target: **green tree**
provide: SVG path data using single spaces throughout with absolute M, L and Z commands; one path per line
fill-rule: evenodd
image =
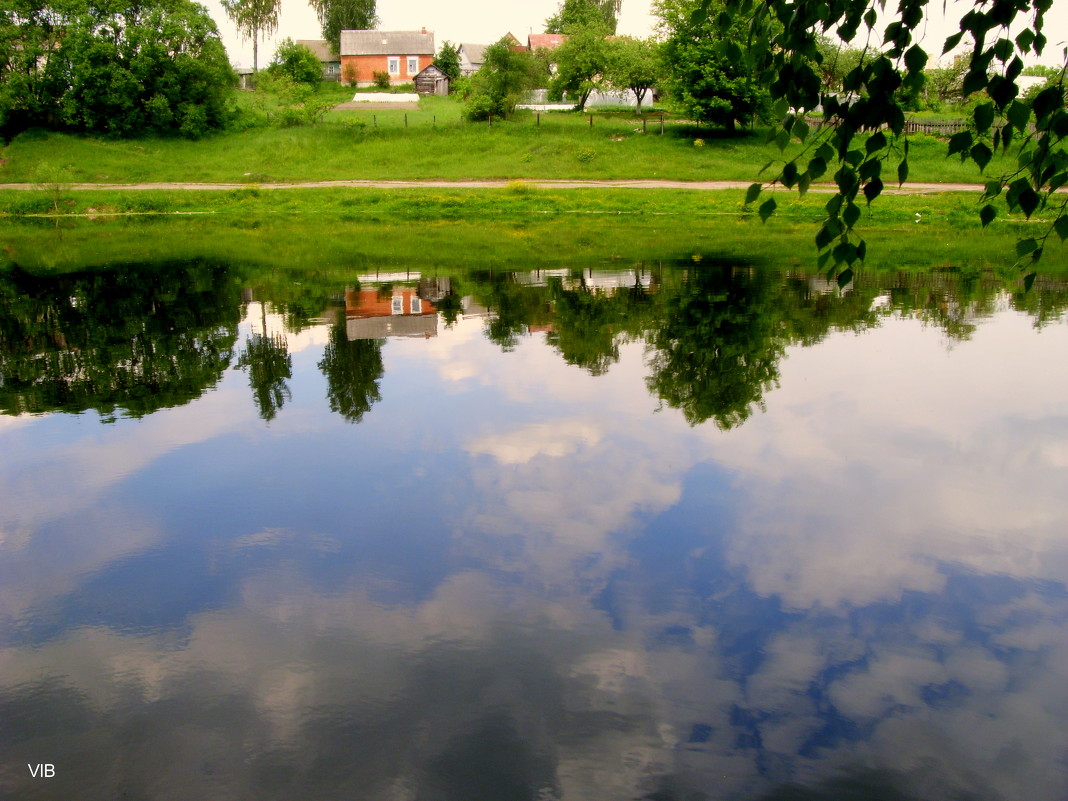
M 276 50 L 273 59 L 266 70 L 273 75 L 284 76 L 297 83 L 307 85 L 317 89 L 321 86 L 322 78 L 322 66 L 315 54 L 306 46 L 295 43 L 288 37 L 280 42 Z
M 310 5 L 316 12 L 321 28 L 323 36 L 330 44 L 335 53 L 340 53 L 340 35 L 342 30 L 367 30 L 376 28 L 379 22 L 376 11 L 376 0 L 309 0 Z
M 292 377 L 292 358 L 288 352 L 287 340 L 282 333 L 271 334 L 267 333 L 266 303 L 261 301 L 262 328 L 260 333 L 253 333 L 246 338 L 245 347 L 236 364 L 239 369 L 247 370 L 255 404 L 261 418 L 269 423 L 292 396 L 286 381 Z
M 743 46 L 748 36 L 748 24 L 740 18 L 725 27 L 717 27 L 709 18 L 695 14 L 703 0 L 657 0 L 654 7 L 661 20 L 660 29 L 664 36 L 663 55 L 667 73 L 665 83 L 673 102 L 692 119 L 722 125 L 732 132 L 738 123 L 746 123 L 767 113 L 769 98 L 767 90 L 754 75 L 743 55 Z
M 149 133 L 197 136 L 225 125 L 234 76 L 214 23 L 203 7 L 186 0 L 151 0 L 144 4 L 125 6 L 84 5 L 80 0 L 64 5 L 47 5 L 0 13 L 0 123 L 9 133 L 31 125 L 103 133 L 116 136 L 133 136 Z
M 576 29 L 597 25 L 604 28 L 608 35 L 615 34 L 617 27 L 617 22 L 622 0 L 563 0 L 557 12 L 545 21 L 545 29 L 547 33 L 570 34 Z
M 12 267 L 0 275 L 0 413 L 11 415 L 95 411 L 105 420 L 113 420 L 117 412 L 138 418 L 162 408 L 186 404 L 202 395 L 221 380 L 233 357 L 239 319 L 240 285 L 225 266 L 196 262 L 120 263 L 109 270 L 84 270 L 57 275 L 37 275 Z
M 273 34 L 277 29 L 281 4 L 281 0 L 220 0 L 222 6 L 227 15 L 237 28 L 240 35 L 246 39 L 251 39 L 253 46 L 253 73 L 258 72 L 258 47 L 260 38 Z
M 56 61 L 45 58 L 60 46 L 65 23 L 69 17 L 55 13 L 49 8 L 31 0 L 14 0 L 0 9 L 0 134 L 11 134 L 31 125 L 53 126 L 59 123 L 58 100 L 62 93 L 62 73 Z
M 331 411 L 337 412 L 349 422 L 358 422 L 381 397 L 379 384 L 384 371 L 382 352 L 384 340 L 368 339 L 348 340 L 344 315 L 339 315 L 339 320 L 331 327 L 330 338 L 318 366 L 327 379 L 327 396 Z
M 660 45 L 655 39 L 637 39 L 630 37 L 618 37 L 608 42 L 606 73 L 608 80 L 613 86 L 634 92 L 637 102 L 637 113 L 641 114 L 643 100 L 650 91 L 661 83 L 664 75 L 664 65 L 660 55 Z
M 723 430 L 745 423 L 755 408 L 763 409 L 763 392 L 778 384 L 778 362 L 785 351 L 785 340 L 779 335 L 770 284 L 753 270 L 724 265 L 694 272 L 671 296 L 665 304 L 664 324 L 650 334 L 650 344 L 654 350 L 650 363 L 652 374 L 647 380 L 648 388 L 670 406 L 681 410 L 689 424 L 695 425 L 711 419 Z
M 435 59 L 434 64 L 449 78 L 450 82 L 454 82 L 461 77 L 461 73 L 460 58 L 458 52 L 458 48 L 446 39 L 443 43 Z
M 867 245 L 854 228 L 862 215 L 858 202 L 870 204 L 883 192 L 883 166 L 887 166 L 900 184 L 908 177 L 908 138 L 905 132 L 904 98 L 921 91 L 930 54 L 917 39 L 923 33 L 929 0 L 903 0 L 889 16 L 880 20 L 881 1 L 831 2 L 824 0 L 699 0 L 690 20 L 713 24 L 722 33 L 746 24 L 750 33 L 748 50 L 737 55 L 754 69 L 769 88 L 779 124 L 773 138 L 783 150 L 795 138 L 803 144 L 800 155 L 786 159 L 774 181 L 803 192 L 816 179 L 831 173 L 838 187 L 815 238 L 821 264 L 850 265 L 864 258 Z M 961 16 L 959 30 L 945 40 L 941 54 L 952 52 L 964 41 L 966 69 L 961 88 L 963 95 L 986 92 L 971 114 L 970 128 L 951 137 L 947 152 L 975 165 L 982 176 L 997 151 L 1015 151 L 1014 166 L 999 175 L 987 175 L 978 216 L 985 227 L 998 215 L 993 200 L 1002 196 L 1008 208 L 1029 218 L 1042 209 L 1052 210 L 1050 225 L 1016 243 L 1019 264 L 1035 264 L 1053 232 L 1063 241 L 1068 238 L 1068 200 L 1055 193 L 1068 183 L 1068 112 L 1065 107 L 1065 72 L 1068 68 L 1068 51 L 1060 78 L 1031 97 L 1022 97 L 1017 79 L 1024 69 L 1024 59 L 1044 54 L 1047 44 L 1044 26 L 1052 0 L 998 0 L 976 5 Z M 846 44 L 862 33 L 870 42 L 885 23 L 881 46 L 873 46 L 873 57 L 848 74 L 843 88 L 856 99 L 835 98 L 822 91 L 818 67 L 822 60 L 817 39 L 821 32 L 832 31 Z M 821 105 L 829 123 L 812 132 L 802 116 Z M 748 204 L 759 199 L 763 185 L 754 183 L 745 197 Z M 759 206 L 764 219 L 776 210 L 773 198 Z
M 865 50 L 848 46 L 839 40 L 821 34 L 816 40 L 820 56 L 817 66 L 821 79 L 823 90 L 828 93 L 842 93 L 846 77 L 855 69 L 861 65 L 866 55 Z
M 925 70 L 925 93 L 930 107 L 939 108 L 944 104 L 955 104 L 964 101 L 963 84 L 968 68 L 967 58 L 962 55 L 956 55 L 947 65 L 931 67 Z
M 570 29 L 568 39 L 550 54 L 556 66 L 556 72 L 550 81 L 549 90 L 551 97 L 558 98 L 566 93 L 577 100 L 576 107 L 583 110 L 591 92 L 605 86 L 609 55 L 609 47 L 606 38 L 607 28 L 598 19 L 590 24 Z
M 536 63 L 529 52 L 514 50 L 507 36 L 485 49 L 483 65 L 472 78 L 471 89 L 466 102 L 465 116 L 472 120 L 483 120 L 491 115 L 501 117 L 512 113 L 525 92 L 532 88 L 536 80 Z

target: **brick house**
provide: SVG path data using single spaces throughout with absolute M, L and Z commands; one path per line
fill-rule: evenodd
M 345 30 L 341 32 L 340 41 L 341 74 L 344 81 L 361 86 L 374 85 L 374 73 L 379 72 L 389 74 L 391 84 L 412 83 L 417 75 L 433 62 L 435 55 L 434 34 L 424 28 L 420 31 Z

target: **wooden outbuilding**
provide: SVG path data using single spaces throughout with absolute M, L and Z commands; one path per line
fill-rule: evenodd
M 449 77 L 435 65 L 431 64 L 418 73 L 414 79 L 415 90 L 418 94 L 431 95 L 447 95 L 449 91 Z

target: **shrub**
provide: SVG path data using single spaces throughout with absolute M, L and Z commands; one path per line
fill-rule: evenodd
M 511 113 L 525 92 L 533 86 L 537 66 L 529 52 L 514 51 L 507 40 L 503 39 L 486 49 L 482 68 L 472 77 L 470 90 L 467 96 L 465 115 L 469 120 L 484 120 L 490 115 L 501 116 Z
M 391 87 L 389 72 L 373 72 L 373 81 L 375 86 L 380 89 L 387 90 Z
M 308 47 L 293 42 L 289 37 L 280 42 L 276 50 L 272 61 L 267 68 L 267 72 L 273 75 L 283 75 L 297 83 L 306 85 L 316 89 L 320 87 L 322 79 L 322 67 L 318 59 Z
M 36 124 L 123 137 L 139 136 L 149 133 L 194 136 L 222 127 L 228 119 L 228 103 L 235 77 L 214 23 L 203 7 L 187 0 L 150 0 L 136 6 L 111 5 L 83 7 L 78 4 L 44 3 L 48 13 L 29 18 L 16 35 L 18 64 L 9 72 L 4 54 L 0 61 L 5 67 L 0 86 L 0 100 L 7 106 L 4 123 L 10 133 Z M 57 45 L 48 37 L 50 28 L 64 31 Z M 194 115 L 184 109 L 191 105 L 199 109 Z

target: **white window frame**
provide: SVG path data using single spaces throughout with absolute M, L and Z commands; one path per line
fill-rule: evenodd
M 400 76 L 400 56 L 391 56 L 387 58 L 387 71 L 390 76 Z
M 404 315 L 404 297 L 400 294 L 392 295 L 391 311 L 393 315 Z
M 410 299 L 410 314 L 421 314 L 422 312 L 421 299 L 416 295 L 412 295 Z
M 408 75 L 411 76 L 418 74 L 419 70 L 419 56 L 407 56 L 407 61 Z

